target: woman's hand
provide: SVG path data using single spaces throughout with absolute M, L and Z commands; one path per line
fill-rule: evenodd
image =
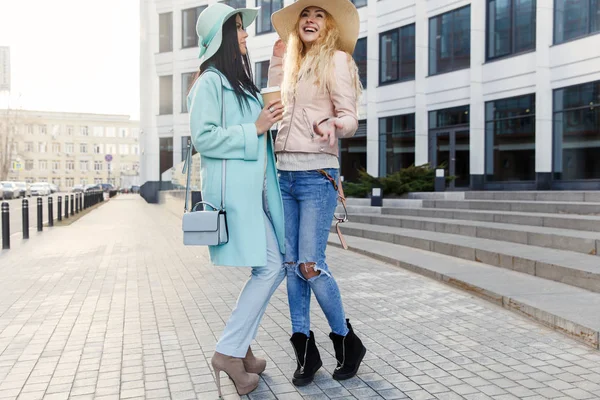
M 343 123 L 340 118 L 330 118 L 320 123 L 314 122 L 313 127 L 315 133 L 321 136 L 320 141 L 325 142 L 329 142 L 329 146 L 332 147 L 335 145 L 337 138 L 336 133 L 336 129 L 343 129 Z
M 280 57 L 278 58 L 283 58 L 284 55 L 286 50 L 286 45 L 283 41 L 282 39 L 278 39 L 275 43 L 273 47 L 273 56 Z
M 284 107 L 279 99 L 272 101 L 264 107 L 255 123 L 256 129 L 259 136 L 267 132 L 272 126 L 283 118 Z

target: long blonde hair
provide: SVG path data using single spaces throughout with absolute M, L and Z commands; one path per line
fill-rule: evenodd
M 298 33 L 299 29 L 300 18 L 298 18 L 293 30 L 289 36 L 284 57 L 284 75 L 282 84 L 283 100 L 285 104 L 296 95 L 299 78 L 313 78 L 319 91 L 331 91 L 335 86 L 334 67 L 334 53 L 340 49 L 339 42 L 339 29 L 333 17 L 325 10 L 325 34 L 319 37 L 315 43 L 307 50 Z M 357 101 L 361 95 L 362 89 L 358 73 L 358 68 L 352 57 L 348 55 L 348 66 L 351 70 L 352 79 Z

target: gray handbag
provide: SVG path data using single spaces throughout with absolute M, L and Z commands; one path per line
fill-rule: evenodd
M 192 157 L 191 141 L 188 141 L 188 147 L 186 160 L 182 172 L 187 174 L 185 205 L 182 223 L 184 245 L 215 246 L 228 243 L 229 238 L 225 206 L 226 166 L 226 160 L 222 159 L 221 200 L 220 208 L 215 207 L 213 204 L 203 201 L 196 203 L 190 212 L 188 206 Z M 226 129 L 225 114 L 225 106 L 223 101 L 222 110 L 222 127 Z M 221 91 L 223 100 L 223 82 L 220 74 L 218 74 L 221 79 Z M 203 208 L 198 210 L 199 205 Z

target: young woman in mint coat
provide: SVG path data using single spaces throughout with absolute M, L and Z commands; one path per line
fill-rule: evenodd
M 245 28 L 255 20 L 258 9 L 235 9 L 220 3 L 210 6 L 201 13 L 197 22 L 201 60 L 200 75 L 191 88 L 188 100 L 192 144 L 201 155 L 202 199 L 212 204 L 221 204 L 222 160 L 226 160 L 226 177 L 225 204 L 229 237 L 228 243 L 209 247 L 211 261 L 217 266 L 252 267 L 251 276 L 241 292 L 236 305 L 217 344 L 212 363 L 220 396 L 220 371 L 225 371 L 234 382 L 239 395 L 247 394 L 257 387 L 260 373 L 265 369 L 266 360 L 255 358 L 250 348 L 251 341 L 255 338 L 260 321 L 272 295 L 285 276 L 282 260 L 285 240 L 283 208 L 269 129 L 282 118 L 283 107 L 279 101 L 264 106 L 259 90 L 253 82 L 246 44 L 247 35 Z M 222 123 L 222 107 L 225 107 L 225 128 Z

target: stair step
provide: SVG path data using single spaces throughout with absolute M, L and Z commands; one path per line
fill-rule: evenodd
M 352 209 L 349 213 L 377 213 L 393 215 L 416 216 L 431 218 L 440 218 L 462 220 L 482 221 L 545 227 L 552 228 L 559 228 L 589 231 L 600 232 L 600 216 L 567 214 L 530 213 L 522 212 L 482 210 L 468 210 L 433 208 L 391 208 L 385 207 L 380 209 L 377 207 L 357 207 Z M 367 210 L 367 212 L 361 212 Z
M 600 232 L 590 232 L 556 228 L 551 228 L 501 223 L 474 221 L 469 221 L 452 219 L 386 215 L 351 214 L 349 219 L 353 222 L 376 225 L 380 225 L 453 234 L 525 244 L 549 248 L 572 251 L 596 256 L 600 251 Z
M 571 285 L 596 292 L 600 292 L 600 258 L 596 256 L 523 244 L 443 233 L 416 230 L 403 228 L 347 222 L 340 226 L 344 234 L 412 247 L 469 260 L 482 262 L 494 266 L 513 270 Z
M 346 239 L 350 250 L 381 260 L 441 281 L 493 302 L 503 307 L 533 319 L 545 325 L 558 330 L 594 348 L 599 348 L 600 316 L 598 309 L 600 302 L 600 294 L 565 284 L 529 275 L 476 262 L 456 258 L 409 247 L 347 235 Z M 330 234 L 329 243 L 339 247 L 337 235 Z
M 596 215 L 600 215 L 600 203 L 592 202 L 561 202 L 539 201 L 511 201 L 489 200 L 422 200 L 423 208 L 442 208 L 480 210 L 511 211 L 537 213 L 573 214 Z
M 463 193 L 466 200 L 495 200 L 516 201 L 520 200 L 525 201 L 582 202 L 593 202 L 600 203 L 600 190 L 596 191 L 468 191 Z

